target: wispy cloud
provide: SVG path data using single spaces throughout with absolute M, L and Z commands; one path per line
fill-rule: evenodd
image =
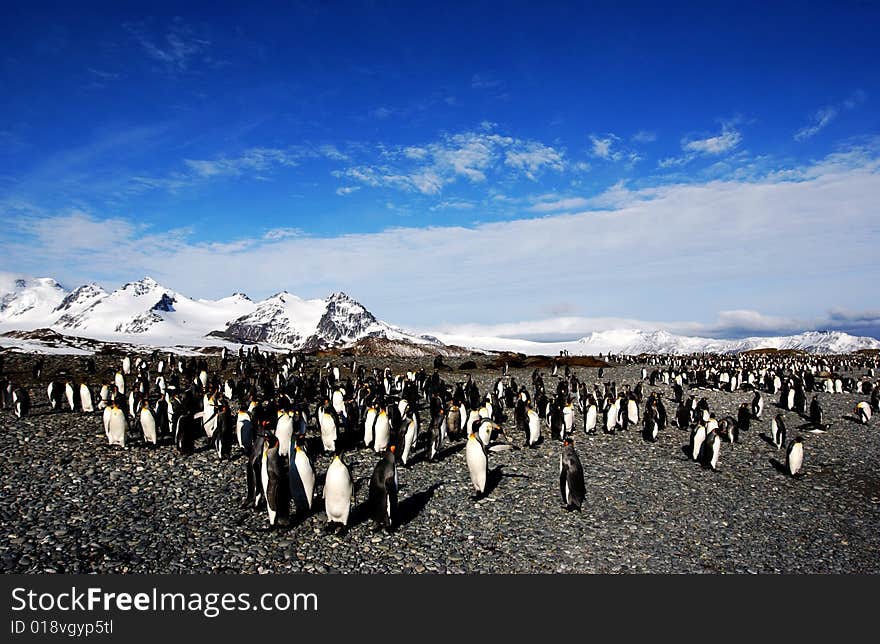
M 613 133 L 609 133 L 604 135 L 590 135 L 591 149 L 591 154 L 595 157 L 610 161 L 620 161 L 624 160 L 632 164 L 641 160 L 641 156 L 636 152 L 625 147 L 621 142 L 621 138 Z
M 481 130 L 446 135 L 433 143 L 380 149 L 386 162 L 353 166 L 335 173 L 337 177 L 355 181 L 371 187 L 387 187 L 430 195 L 440 194 L 444 187 L 461 179 L 474 183 L 484 183 L 489 173 L 502 173 L 505 169 L 516 175 L 522 175 L 533 180 L 543 171 L 561 172 L 565 168 L 564 152 L 537 141 L 519 139 L 494 132 L 493 124 L 485 123 Z
M 631 138 L 632 141 L 638 143 L 650 143 L 656 141 L 657 137 L 656 133 L 651 131 L 642 130 L 635 133 Z
M 245 151 L 237 157 L 208 160 L 185 159 L 185 164 L 197 176 L 207 178 L 222 176 L 240 176 L 246 173 L 258 177 L 262 177 L 264 173 L 276 167 L 293 167 L 298 165 L 298 160 L 294 155 L 284 150 L 271 148 L 252 148 Z
M 797 131 L 794 135 L 794 140 L 799 141 L 803 141 L 813 137 L 826 127 L 840 115 L 842 111 L 854 109 L 866 100 L 866 95 L 862 90 L 858 90 L 839 104 L 829 105 L 821 108 L 815 111 L 810 119 L 810 123 Z
M 175 18 L 168 27 L 158 34 L 151 33 L 149 22 L 132 22 L 124 23 L 124 27 L 151 59 L 162 64 L 169 70 L 175 72 L 185 72 L 191 67 L 194 61 L 201 60 L 208 60 L 206 53 L 211 45 L 210 41 L 195 34 L 193 29 L 186 24 L 181 18 Z
M 498 79 L 486 74 L 474 73 L 471 79 L 471 87 L 475 89 L 493 89 L 501 86 L 502 82 Z
M 680 156 L 661 159 L 658 163 L 659 168 L 667 168 L 684 165 L 701 156 L 718 156 L 726 154 L 735 150 L 742 140 L 742 135 L 735 127 L 737 120 L 722 122 L 721 132 L 715 135 L 699 137 L 686 137 L 681 139 L 681 147 L 684 153 Z

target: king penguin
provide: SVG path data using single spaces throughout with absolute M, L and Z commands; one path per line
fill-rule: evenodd
M 578 454 L 574 447 L 572 437 L 566 437 L 563 441 L 563 449 L 560 458 L 560 491 L 563 502 L 568 510 L 576 509 L 580 512 L 585 496 L 585 485 L 583 469 Z
M 279 441 L 273 434 L 267 434 L 263 444 L 262 465 L 261 474 L 263 489 L 267 504 L 267 510 L 269 521 L 271 527 L 288 525 L 289 521 L 289 503 L 287 496 L 289 489 L 286 479 L 286 471 L 282 464 L 282 460 L 279 454 Z
M 145 399 L 140 402 L 140 409 L 138 413 L 138 422 L 140 425 L 145 443 L 148 443 L 156 446 L 158 438 L 157 433 L 157 426 L 155 417 L 149 406 L 148 401 Z
M 488 475 L 488 460 L 487 451 L 485 447 L 477 434 L 471 433 L 468 437 L 466 447 L 466 461 L 470 477 L 473 485 L 477 492 L 476 498 L 480 498 L 485 492 Z
M 314 495 L 315 479 L 314 467 L 308 454 L 305 449 L 305 436 L 298 436 L 295 443 L 290 461 L 290 469 L 289 474 L 291 496 L 298 514 L 307 514 L 311 509 Z
M 114 403 L 109 408 L 110 412 L 108 416 L 106 426 L 108 441 L 109 445 L 119 445 L 125 448 L 126 437 L 128 430 L 128 421 L 124 412 Z
M 394 529 L 398 508 L 398 477 L 396 463 L 395 448 L 393 444 L 386 452 L 375 466 L 369 485 L 369 493 L 368 502 L 371 509 L 374 525 L 374 530 L 384 529 L 390 532 Z
M 857 417 L 859 422 L 864 425 L 867 425 L 871 419 L 872 415 L 872 411 L 869 403 L 864 401 L 860 401 L 856 406 L 854 411 Z
M 776 417 L 771 420 L 771 438 L 772 442 L 777 449 L 781 448 L 785 445 L 786 439 L 786 430 L 782 414 L 777 414 Z
M 341 524 L 343 532 L 347 527 L 354 490 L 353 480 L 349 469 L 342 459 L 341 451 L 337 450 L 336 454 L 328 467 L 323 492 L 328 530 L 333 529 L 335 524 Z
M 803 438 L 797 436 L 789 445 L 786 454 L 786 468 L 791 476 L 797 476 L 803 464 L 804 452 Z
M 29 414 L 31 405 L 28 390 L 21 387 L 19 387 L 14 389 L 12 394 L 14 413 L 19 419 Z

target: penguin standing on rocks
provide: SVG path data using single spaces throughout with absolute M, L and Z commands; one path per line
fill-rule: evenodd
M 12 402 L 14 413 L 19 419 L 29 414 L 31 405 L 29 393 L 27 389 L 20 387 L 13 389 L 12 398 Z
M 79 398 L 79 389 L 75 387 L 72 381 L 68 380 L 65 384 L 65 394 L 70 410 L 75 411 L 81 407 L 81 404 Z
M 717 432 L 713 430 L 707 433 L 705 441 L 703 442 L 701 458 L 702 465 L 707 468 L 716 471 L 720 455 L 721 443 L 721 439 Z
M 526 446 L 533 448 L 540 444 L 541 440 L 541 420 L 537 413 L 528 405 L 526 410 L 528 431 L 526 443 Z
M 106 426 L 108 441 L 109 445 L 118 445 L 125 447 L 127 432 L 128 434 L 128 421 L 124 412 L 114 403 L 108 408 L 110 411 L 107 420 Z
M 311 510 L 314 495 L 315 481 L 314 465 L 305 449 L 305 436 L 298 436 L 290 458 L 289 480 L 290 484 L 290 493 L 296 509 L 297 514 L 304 515 Z
M 471 433 L 468 437 L 465 451 L 467 465 L 471 481 L 477 493 L 476 498 L 480 498 L 485 492 L 488 475 L 488 454 L 486 448 L 476 433 Z
M 560 493 L 567 510 L 576 509 L 580 512 L 585 496 L 585 485 L 583 468 L 571 437 L 566 437 L 563 441 L 563 449 L 560 458 Z
M 341 450 L 337 451 L 327 470 L 323 492 L 327 522 L 327 530 L 333 530 L 336 524 L 340 524 L 342 531 L 346 531 L 348 522 L 354 490 L 353 478 L 349 469 L 342 459 Z
M 59 411 L 61 410 L 64 393 L 64 386 L 59 382 L 53 381 L 48 384 L 47 393 L 52 411 Z
M 374 530 L 377 531 L 383 528 L 390 532 L 394 529 L 397 516 L 398 504 L 398 479 L 395 454 L 396 450 L 393 444 L 375 466 L 369 485 L 369 493 L 368 502 L 371 509 L 374 522 Z
M 145 443 L 151 444 L 156 447 L 158 439 L 156 418 L 150 408 L 147 399 L 141 401 L 137 419 L 141 429 Z
M 796 437 L 789 445 L 786 454 L 786 468 L 791 476 L 797 476 L 802 467 L 804 456 L 804 446 L 802 437 Z
M 752 414 L 755 419 L 760 419 L 763 411 L 764 406 L 764 402 L 760 392 L 756 390 L 752 403 Z
M 871 407 L 869 403 L 861 400 L 856 406 L 854 411 L 859 422 L 864 425 L 867 425 L 871 419 L 872 415 Z
M 785 444 L 786 438 L 786 428 L 782 414 L 777 414 L 775 418 L 771 420 L 771 440 L 775 447 L 778 449 L 782 448 Z
M 94 407 L 91 390 L 86 383 L 80 383 L 79 390 L 80 407 L 83 413 L 94 413 Z
M 289 486 L 286 479 L 287 471 L 283 466 L 282 459 L 279 453 L 279 440 L 272 434 L 267 434 L 263 443 L 263 448 L 261 474 L 263 489 L 267 504 L 267 510 L 270 527 L 289 525 L 289 501 L 287 497 L 289 490 Z
M 827 426 L 823 424 L 823 411 L 820 403 L 818 399 L 818 395 L 814 395 L 811 401 L 809 410 L 810 418 L 810 422 L 814 428 L 813 432 L 821 432 L 826 430 Z
M 235 426 L 227 400 L 224 398 L 219 401 L 215 412 L 217 421 L 212 439 L 219 459 L 231 457 L 232 447 L 234 438 Z M 279 454 L 282 445 L 279 440 Z
M 743 402 L 738 409 L 737 418 L 737 428 L 738 432 L 744 432 L 749 430 L 751 421 L 751 411 L 747 402 Z
M 430 461 L 434 461 L 442 446 L 443 435 L 446 424 L 446 416 L 444 410 L 441 408 L 436 416 L 432 418 L 429 427 L 429 433 L 428 458 Z
M 703 445 L 706 439 L 706 428 L 700 424 L 695 427 L 691 433 L 690 440 L 690 454 L 693 461 L 698 461 L 700 456 Z

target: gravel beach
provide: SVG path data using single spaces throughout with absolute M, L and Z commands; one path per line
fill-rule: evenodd
M 483 500 L 474 501 L 461 440 L 445 445 L 442 461 L 431 463 L 418 458 L 410 468 L 399 467 L 401 525 L 393 534 L 375 533 L 364 506 L 370 474 L 379 457 L 367 448 L 345 454 L 357 484 L 351 531 L 343 536 L 325 534 L 320 499 L 312 515 L 286 529 L 269 531 L 266 513 L 240 508 L 246 490 L 244 456 L 220 462 L 202 437 L 193 456 L 180 456 L 167 440 L 155 450 L 142 445 L 138 435 L 126 449 L 108 447 L 99 414 L 51 411 L 44 386 L 59 367 L 81 372 L 85 359 L 78 356 L 47 356 L 44 376 L 38 384 L 30 378 L 34 356 L 5 353 L 6 375 L 29 386 L 34 409 L 20 421 L 9 411 L 0 411 L 0 568 L 3 572 L 34 573 L 263 573 L 526 573 L 875 573 L 880 571 L 880 420 L 863 427 L 852 419 L 852 407 L 866 396 L 819 393 L 830 430 L 824 434 L 808 434 L 794 411 L 786 413 L 790 437 L 805 436 L 803 476 L 794 479 L 779 470 L 786 456 L 760 437 L 777 411 L 774 397 L 766 394 L 764 416 L 733 445 L 723 442 L 718 471 L 705 470 L 683 453 L 690 434 L 674 426 L 675 410 L 671 387 L 644 384 L 645 396 L 656 389 L 663 395 L 671 423 L 654 444 L 643 441 L 640 426 L 612 435 L 585 436 L 579 412 L 576 419 L 575 444 L 586 474 L 586 499 L 582 512 L 566 512 L 559 496 L 558 472 L 561 443 L 548 437 L 538 448 L 489 453 L 491 490 Z M 697 399 L 705 396 L 717 418 L 735 414 L 740 403 L 752 400 L 751 391 L 692 390 Z M 432 370 L 430 359 L 364 358 L 366 366 Z M 447 382 L 463 381 L 471 373 L 483 394 L 500 373 L 482 369 L 442 373 Z M 636 385 L 641 365 L 606 367 L 603 380 Z M 590 385 L 598 380 L 596 369 L 577 367 L 573 371 Z M 530 385 L 531 369 L 510 369 L 518 383 Z M 322 455 L 315 458 L 319 485 L 330 459 Z M 511 416 L 504 426 L 513 442 L 520 445 Z M 98 356 L 99 374 L 119 358 Z M 544 370 L 547 391 L 555 390 L 556 379 Z M 430 414 L 422 407 L 423 431 Z

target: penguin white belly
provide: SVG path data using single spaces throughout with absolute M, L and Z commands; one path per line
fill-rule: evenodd
M 618 413 L 619 409 L 617 403 L 610 406 L 606 415 L 606 428 L 608 431 L 612 431 L 617 427 Z
M 467 435 L 471 434 L 474 430 L 473 429 L 475 423 L 480 420 L 481 417 L 478 411 L 475 410 L 470 412 L 468 420 L 466 425 Z
M 706 431 L 704 426 L 698 426 L 694 431 L 692 442 L 693 442 L 692 453 L 692 460 L 698 460 L 701 449 L 706 437 Z
M 466 454 L 466 461 L 472 484 L 479 493 L 483 493 L 486 487 L 487 473 L 487 458 L 482 446 L 475 436 L 467 439 Z
M 252 422 L 249 414 L 240 411 L 237 416 L 236 429 L 236 436 L 239 447 L 244 448 L 242 434 L 247 424 L 248 428 Z
M 337 434 L 336 425 L 333 417 L 325 413 L 320 416 L 319 421 L 323 446 L 325 451 L 335 451 L 335 445 L 337 438 Z
M 787 406 L 788 410 L 794 410 L 795 404 L 795 393 L 794 389 L 790 389 L 788 393 Z
M 157 444 L 157 433 L 155 419 L 153 415 L 148 408 L 143 408 L 140 413 L 139 419 L 142 428 L 144 440 L 155 445 Z
M 128 426 L 128 422 L 122 410 L 115 408 L 111 408 L 111 413 L 108 422 L 108 444 L 115 445 L 125 446 L 126 436 Z
M 295 451 L 295 455 L 294 460 L 297 473 L 302 484 L 304 495 L 309 509 L 311 509 L 314 495 L 315 477 L 314 471 L 305 452 L 300 449 Z
M 124 395 L 125 393 L 125 381 L 123 376 L 121 373 L 117 372 L 115 376 L 115 384 L 119 392 Z
M 532 410 L 528 410 L 529 443 L 530 446 L 536 444 L 541 435 L 541 422 L 537 413 Z
M 336 390 L 333 394 L 332 401 L 332 405 L 337 414 L 344 416 L 345 412 L 344 398 L 342 393 L 340 390 Z
M 706 423 L 705 428 L 706 426 L 706 432 L 714 431 L 718 429 L 718 423 L 717 419 L 710 417 Z
M 376 410 L 373 408 L 369 408 L 367 412 L 364 424 L 364 439 L 365 445 L 369 446 L 373 441 L 373 429 L 377 414 Z
M 627 413 L 628 419 L 630 423 L 637 424 L 638 422 L 639 415 L 637 403 L 633 400 L 629 400 L 627 404 Z
M 82 411 L 90 413 L 94 412 L 94 408 L 91 393 L 87 385 L 81 383 L 80 388 L 80 399 Z
M 217 418 L 214 405 L 208 397 L 204 397 L 203 402 L 203 414 L 202 419 L 204 431 L 209 439 L 213 437 L 217 422 Z
M 720 455 L 721 441 L 719 436 L 714 435 L 712 442 L 712 457 L 710 463 L 710 465 L 713 470 L 717 469 L 717 465 L 719 460 Z
M 374 449 L 377 453 L 387 449 L 390 436 L 390 426 L 388 418 L 384 412 L 380 412 L 376 419 L 374 431 Z
M 109 440 L 109 424 L 112 413 L 112 407 L 105 407 L 103 411 L 102 417 L 102 421 L 105 433 Z
M 772 419 L 770 428 L 771 434 L 771 439 L 774 445 L 778 445 L 778 438 L 779 432 L 777 424 L 776 419 Z
M 261 482 L 263 495 L 267 503 L 267 511 L 270 525 L 274 525 L 275 523 L 276 510 L 273 510 L 271 506 L 274 501 L 271 504 L 267 493 L 268 487 L 268 478 L 267 455 L 265 449 L 264 451 L 261 463 Z
M 597 415 L 598 417 L 597 407 L 594 405 L 590 405 L 587 412 L 585 429 L 587 432 L 591 432 L 595 430 L 597 423 Z
M 352 482 L 347 469 L 337 458 L 329 466 L 326 476 L 324 488 L 325 510 L 329 521 L 340 523 L 347 525 L 350 511 L 352 492 Z
M 72 385 L 67 384 L 65 388 L 65 392 L 68 405 L 71 411 L 73 411 L 75 407 L 74 402 L 74 390 Z
M 411 452 L 417 433 L 417 424 L 414 418 L 408 423 L 404 438 L 404 444 L 403 451 L 401 455 L 401 460 L 404 465 L 408 464 Z
M 208 378 L 206 371 L 202 370 L 199 374 L 199 381 L 201 385 L 202 389 L 203 389 L 207 386 L 207 382 Z
M 289 456 L 291 442 L 293 435 L 293 421 L 290 415 L 285 413 L 281 415 L 278 419 L 276 427 L 275 434 L 279 442 L 278 450 L 280 456 Z
M 570 434 L 572 430 L 574 421 L 574 411 L 570 406 L 566 406 L 563 410 L 563 418 L 564 434 Z
M 796 475 L 800 470 L 802 466 L 804 453 L 802 443 L 795 443 L 791 448 L 789 455 L 789 460 L 788 465 L 789 471 L 792 476 Z

